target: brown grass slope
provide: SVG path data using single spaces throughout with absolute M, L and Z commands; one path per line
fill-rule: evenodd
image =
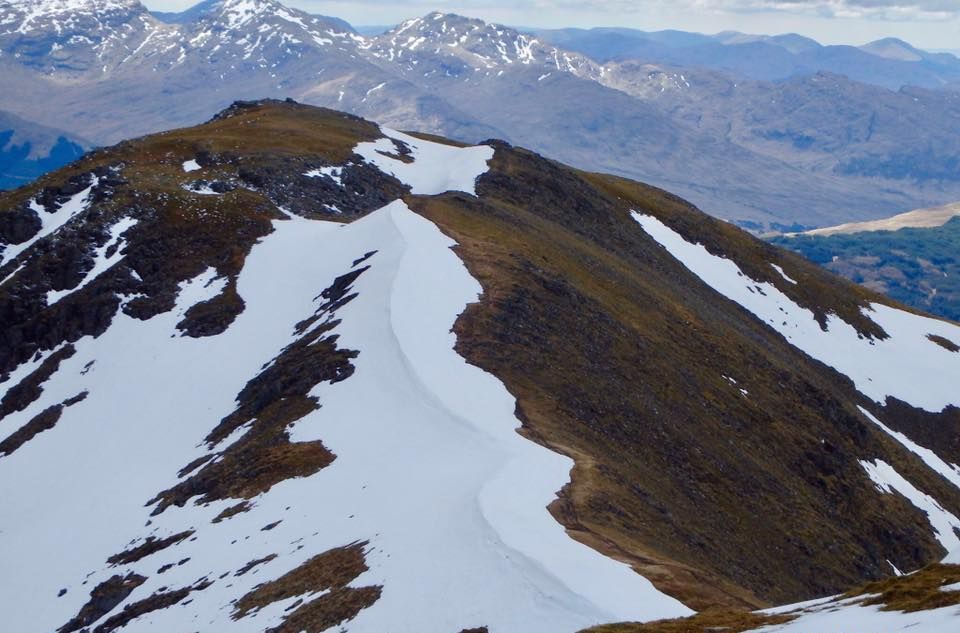
M 769 281 L 821 317 L 833 311 L 854 323 L 865 336 L 886 336 L 859 312 L 860 305 L 882 299 L 702 213 L 670 194 L 630 181 L 576 171 L 498 142 L 490 172 L 479 180 L 477 197 L 455 193 L 432 197 L 409 196 L 397 181 L 361 164 L 344 171 L 344 188 L 301 176 L 305 170 L 349 161 L 354 144 L 379 136 L 374 125 L 346 115 L 287 103 L 240 104 L 203 126 L 147 137 L 101 150 L 27 188 L 0 195 L 0 238 L 7 242 L 29 238 L 30 198 L 53 201 L 83 189 L 98 174 L 97 202 L 79 223 L 38 245 L 0 270 L 1 279 L 26 262 L 24 270 L 0 288 L 0 375 L 40 351 L 104 331 L 120 306 L 117 292 L 143 294 L 122 309 L 138 319 L 171 309 L 178 284 L 210 267 L 234 281 L 253 242 L 269 232 L 280 207 L 311 217 L 352 220 L 400 196 L 459 243 L 458 252 L 484 289 L 484 296 L 457 321 L 458 349 L 469 361 L 497 375 L 516 397 L 525 436 L 576 459 L 572 482 L 551 509 L 574 537 L 632 565 L 663 589 L 699 609 L 716 605 L 752 607 L 825 595 L 889 574 L 889 560 L 901 569 L 916 569 L 943 555 L 925 516 L 900 496 L 878 494 L 857 460 L 881 458 L 951 511 L 960 514 L 960 493 L 862 417 L 855 406 L 866 403 L 846 378 L 805 356 L 753 316 L 704 285 L 646 235 L 629 216 L 631 208 L 651 214 L 716 253 L 732 258 L 755 279 Z M 42 301 L 46 291 L 76 284 L 113 219 L 128 214 L 141 220 L 129 234 L 124 262 L 50 309 Z M 224 330 L 244 307 L 231 282 L 222 296 L 191 313 L 181 327 L 185 335 L 208 336 Z M 916 422 L 926 445 L 955 443 L 960 422 L 955 410 Z M 216 496 L 243 497 L 260 487 L 255 474 L 239 467 L 216 473 Z M 184 188 L 199 179 L 225 190 L 222 196 L 197 196 Z M 768 264 L 777 262 L 799 285 L 787 284 Z M 195 158 L 204 169 L 185 174 L 181 163 Z M 345 216 L 324 215 L 324 204 L 336 204 Z M 746 398 L 723 377 L 732 376 L 749 394 Z M 295 353 L 289 371 L 305 366 Z M 197 469 L 192 481 L 204 480 L 202 464 Z M 877 411 L 889 424 L 890 411 Z
M 631 563 L 664 590 L 697 607 L 778 603 L 838 592 L 864 579 L 889 575 L 888 559 L 911 570 L 943 556 L 924 515 L 899 496 L 878 494 L 857 460 L 883 458 L 955 512 L 960 506 L 959 492 L 867 422 L 855 409 L 865 402 L 847 379 L 796 350 L 777 334 L 697 280 L 643 232 L 629 216 L 631 208 L 651 214 L 717 253 L 733 258 L 754 278 L 771 282 L 822 317 L 832 311 L 852 321 L 865 335 L 886 336 L 860 313 L 860 305 L 881 299 L 702 213 L 667 193 L 629 181 L 574 171 L 523 151 L 500 145 L 491 172 L 479 180 L 479 199 L 457 194 L 411 200 L 414 209 L 436 222 L 460 244 L 458 251 L 486 291 L 482 301 L 468 309 L 457 324 L 458 350 L 474 363 L 499 376 L 516 397 L 525 435 L 576 459 L 573 481 L 552 510 L 576 538 Z M 800 284 L 787 284 L 768 264 L 779 263 Z M 743 398 L 722 376 L 733 376 L 750 395 Z
M 960 565 L 932 564 L 912 574 L 894 577 L 866 584 L 830 600 L 823 606 L 815 607 L 818 611 L 844 608 L 839 604 L 842 600 L 846 605 L 879 606 L 882 611 L 918 612 L 960 605 L 960 590 L 943 591 L 944 587 L 960 582 Z M 756 630 L 766 626 L 787 623 L 804 615 L 803 609 L 775 615 L 738 610 L 722 609 L 710 609 L 690 617 L 644 623 L 619 623 L 594 627 L 582 633 L 709 633 L 720 631 L 727 633 L 739 633 Z

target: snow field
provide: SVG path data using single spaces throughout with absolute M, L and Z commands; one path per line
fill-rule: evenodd
M 941 335 L 953 341 L 960 341 L 960 327 L 947 322 L 899 310 L 880 304 L 873 304 L 863 312 L 890 336 L 885 340 L 874 340 L 860 336 L 856 329 L 835 315 L 828 315 L 826 332 L 820 327 L 811 311 L 798 305 L 772 284 L 754 281 L 744 274 L 733 261 L 710 254 L 703 245 L 690 243 L 655 217 L 633 212 L 633 217 L 645 231 L 687 268 L 716 291 L 739 304 L 786 338 L 792 345 L 849 377 L 860 392 L 883 405 L 889 395 L 930 412 L 939 412 L 949 405 L 960 406 L 960 355 L 946 350 L 927 338 L 928 334 Z
M 231 603 L 261 582 L 278 577 L 321 552 L 367 540 L 367 570 L 353 586 L 383 585 L 382 598 L 342 627 L 346 631 L 442 633 L 487 625 L 492 633 L 519 631 L 561 633 L 604 622 L 682 616 L 691 612 L 627 567 L 569 538 L 545 508 L 568 480 L 572 461 L 520 437 L 512 397 L 496 378 L 466 363 L 454 350 L 453 323 L 481 291 L 438 228 L 397 201 L 347 226 L 289 216 L 252 249 L 236 285 L 247 307 L 222 335 L 200 339 L 181 336 L 175 326 L 189 307 L 219 294 L 227 283 L 211 269 L 182 284 L 175 309 L 144 322 L 119 314 L 104 335 L 75 342 L 77 350 L 46 383 L 38 401 L 3 421 L 11 433 L 41 410 L 88 390 L 87 399 L 66 409 L 58 423 L 0 461 L 0 561 L 20 574 L 0 597 L 10 629 L 24 633 L 53 631 L 77 613 L 95 585 L 118 573 L 137 572 L 149 579 L 125 600 L 127 605 L 165 588 L 176 589 L 212 579 L 213 584 L 176 605 L 133 620 L 123 631 L 218 630 L 258 633 L 280 622 L 293 597 L 234 622 Z M 336 312 L 338 347 L 359 350 L 354 376 L 338 384 L 318 384 L 312 391 L 322 406 L 290 427 L 292 442 L 321 440 L 338 458 L 312 477 L 287 480 L 254 499 L 252 510 L 215 524 L 210 521 L 237 500 L 170 508 L 153 518 L 144 502 L 176 483 L 178 469 L 209 452 L 202 439 L 234 406 L 241 388 L 297 337 L 293 328 L 322 304 L 319 293 L 369 251 L 376 251 L 352 287 L 358 296 Z M 492 154 L 492 148 L 455 148 L 411 140 L 415 163 L 394 167 L 415 192 L 439 192 L 455 187 L 471 192 Z M 192 538 L 129 565 L 108 568 L 106 559 L 149 536 L 163 537 L 194 529 Z M 39 359 L 20 366 L 0 388 L 4 392 L 38 365 Z M 250 561 L 274 554 L 278 557 L 239 577 L 234 573 Z M 246 431 L 244 426 L 213 450 L 222 450 Z
M 449 191 L 462 191 L 476 196 L 475 185 L 476 179 L 487 170 L 487 162 L 493 158 L 494 151 L 492 147 L 482 146 L 461 148 L 423 140 L 386 128 L 380 128 L 386 137 L 373 142 L 360 143 L 354 151 L 383 172 L 394 176 L 402 182 L 410 186 L 413 194 L 422 195 L 436 195 Z M 408 163 L 386 155 L 398 153 L 394 140 L 404 144 L 410 149 L 414 163 Z

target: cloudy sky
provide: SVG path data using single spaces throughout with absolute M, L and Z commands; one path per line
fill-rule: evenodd
M 435 10 L 454 12 L 512 25 L 548 27 L 573 26 L 627 26 L 650 30 L 671 28 L 711 33 L 726 30 L 773 34 L 796 31 L 827 43 L 845 43 L 858 44 L 888 36 L 900 37 L 922 47 L 933 49 L 960 49 L 960 0 L 513 0 L 353 0 L 280 0 L 286 4 L 313 12 L 340 17 L 358 25 L 391 24 Z M 149 7 L 160 10 L 178 10 L 194 4 L 199 0 L 144 0 Z

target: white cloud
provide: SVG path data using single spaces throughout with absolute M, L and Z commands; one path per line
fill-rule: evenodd
M 715 13 L 782 12 L 840 18 L 894 20 L 941 20 L 960 16 L 960 2 L 956 0 L 650 0 L 637 2 L 628 0 L 530 0 L 527 4 L 534 5 L 542 9 L 557 8 L 580 8 L 597 12 L 616 13 L 635 13 L 657 8 L 675 7 L 680 10 L 697 10 Z
M 742 10 L 792 11 L 812 13 L 829 17 L 899 20 L 912 19 L 943 19 L 953 17 L 960 13 L 960 7 L 956 0 L 702 0 L 698 4 L 714 5 L 732 10 Z

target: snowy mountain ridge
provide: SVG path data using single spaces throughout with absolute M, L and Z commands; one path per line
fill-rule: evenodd
M 181 25 L 159 22 L 138 0 L 49 0 L 41 6 L 10 2 L 0 5 L 7 13 L 0 21 L 0 42 L 8 52 L 22 57 L 23 37 L 33 38 L 30 53 L 48 74 L 87 72 L 108 76 L 115 72 L 143 72 L 144 68 L 153 72 L 177 67 L 191 59 L 221 62 L 226 58 L 237 64 L 253 64 L 263 68 L 272 68 L 283 58 L 302 57 L 305 47 L 333 47 L 354 52 L 359 36 L 342 30 L 338 25 L 284 6 L 272 0 L 218 0 L 201 5 L 194 19 Z M 96 62 L 88 61 L 91 52 Z
M 200 56 L 221 61 L 225 55 L 242 63 L 253 59 L 273 68 L 283 56 L 303 56 L 303 48 L 333 46 L 351 54 L 401 63 L 406 55 L 415 66 L 414 54 L 423 44 L 436 54 L 441 51 L 487 71 L 504 65 L 536 63 L 579 75 L 590 76 L 598 72 L 596 65 L 582 56 L 566 53 L 510 29 L 459 16 L 436 13 L 408 21 L 380 37 L 366 38 L 343 29 L 339 24 L 285 6 L 274 0 L 211 0 L 192 9 L 192 19 L 175 25 L 160 22 L 137 0 L 46 0 L 41 4 L 4 1 L 0 7 L 6 13 L 0 20 L 0 40 L 14 38 L 7 50 L 23 45 L 22 36 L 43 37 L 32 54 L 65 57 L 72 45 L 92 45 L 98 59 L 105 63 L 95 71 L 106 73 L 124 66 L 146 64 L 156 70 L 184 63 L 188 57 Z M 65 69 L 75 70 L 76 64 L 67 64 Z M 71 52 L 82 57 L 80 48 Z
M 226 630 L 293 633 L 304 631 L 576 631 L 609 622 L 683 617 L 716 606 L 751 610 L 838 593 L 857 584 L 936 564 L 960 543 L 960 455 L 949 440 L 959 426 L 960 326 L 903 310 L 646 185 L 568 168 L 498 141 L 474 147 L 392 130 L 345 114 L 284 102 L 238 102 L 202 126 L 155 135 L 98 151 L 33 185 L 0 196 L 0 315 L 9 326 L 0 334 L 0 557 L 22 573 L 0 599 L 16 631 Z M 956 621 L 956 601 L 907 616 L 869 607 L 880 627 Z M 827 612 L 810 607 L 787 627 Z
M 602 68 L 584 56 L 567 52 L 543 43 L 533 36 L 523 34 L 511 28 L 453 14 L 434 12 L 424 17 L 408 20 L 382 35 L 370 39 L 361 47 L 375 58 L 398 64 L 408 72 L 423 71 L 434 73 L 441 69 L 436 68 L 439 58 L 446 76 L 458 76 L 467 70 L 489 76 L 499 76 L 511 68 L 529 66 L 591 78 L 600 77 Z
M 114 565 L 86 576 L 124 538 L 134 545 L 191 533 L 162 555 L 126 564 L 125 573 L 154 578 L 137 586 L 128 601 L 164 594 L 163 586 L 190 586 L 190 603 L 134 621 L 124 628 L 202 626 L 257 631 L 280 624 L 292 598 L 240 618 L 227 609 L 229 598 L 254 591 L 259 577 L 303 564 L 312 553 L 350 546 L 361 538 L 368 572 L 355 578 L 356 585 L 391 586 L 378 600 L 378 609 L 360 614 L 351 629 L 381 631 L 395 623 L 396 614 L 425 597 L 443 595 L 446 613 L 424 609 L 405 625 L 411 630 L 449 630 L 466 614 L 499 628 L 510 629 L 531 616 L 523 587 L 534 573 L 556 586 L 550 604 L 559 610 L 540 614 L 541 631 L 575 628 L 606 620 L 682 614 L 684 608 L 646 587 L 642 578 L 568 539 L 543 509 L 566 480 L 567 461 L 515 435 L 514 404 L 500 384 L 452 354 L 449 324 L 481 290 L 448 248 L 453 244 L 399 201 L 348 225 L 289 217 L 274 221 L 272 234 L 253 248 L 236 285 L 248 308 L 216 343 L 180 338 L 174 345 L 165 341 L 184 313 L 221 293 L 225 282 L 212 268 L 181 285 L 174 310 L 143 327 L 123 316 L 101 336 L 72 343 L 78 350 L 45 385 L 43 397 L 9 421 L 26 420 L 79 387 L 86 396 L 66 412 L 76 433 L 107 417 L 124 401 L 161 414 L 125 431 L 118 427 L 98 429 L 118 443 L 146 442 L 150 453 L 138 456 L 138 479 L 119 482 L 109 494 L 119 507 L 125 499 L 133 513 L 127 518 L 114 512 L 81 516 L 82 497 L 65 490 L 55 512 L 82 534 L 99 534 L 100 547 L 90 544 L 77 554 L 47 549 L 49 580 L 74 578 L 92 586 L 109 582 Z M 196 457 L 217 457 L 244 433 L 255 432 L 255 420 L 205 450 L 191 423 L 207 408 L 226 405 L 218 388 L 205 395 L 190 391 L 190 383 L 238 384 L 278 350 L 315 338 L 318 331 L 359 353 L 354 379 L 342 387 L 318 383 L 311 392 L 323 402 L 323 415 L 300 419 L 289 431 L 293 444 L 317 442 L 319 430 L 335 455 L 350 455 L 351 465 L 333 466 L 326 486 L 305 478 L 264 493 L 242 517 L 211 523 L 231 501 L 181 508 L 140 508 L 139 504 L 194 444 Z M 436 195 L 452 185 L 470 192 L 492 154 L 490 147 L 455 149 L 400 136 L 413 152 L 414 163 L 395 162 L 421 195 Z M 14 622 L 18 630 L 51 630 L 82 608 L 85 597 L 81 587 L 68 581 L 68 592 L 49 609 L 49 596 L 59 589 L 55 582 L 41 591 L 27 583 L 24 594 L 13 597 L 34 620 L 33 609 L 45 612 L 44 620 Z M 426 575 L 418 562 L 423 541 L 454 553 L 461 530 L 488 530 L 485 540 L 504 543 L 435 571 L 455 575 Z M 348 287 L 355 297 L 291 339 L 288 331 L 322 305 L 320 281 L 352 271 L 357 279 Z M 124 467 L 130 453 L 85 455 L 87 465 L 68 487 L 81 489 Z M 329 262 L 278 285 L 270 271 L 288 269 L 309 258 L 321 246 Z M 462 484 L 449 477 L 436 491 L 424 475 L 457 462 L 457 472 L 492 472 L 492 480 L 474 475 Z M 376 436 L 415 460 L 389 467 L 362 438 Z M 484 593 L 456 582 L 460 567 L 472 569 L 481 578 L 498 577 L 499 592 Z M 460 514 L 459 504 L 429 509 L 439 498 L 480 499 L 482 520 Z M 193 364 L 188 381 L 151 389 L 166 367 Z M 66 203 L 72 219 L 85 211 L 96 183 Z M 44 465 L 11 455 L 3 465 L 26 474 Z M 368 382 L 393 383 L 392 396 L 364 398 Z M 58 349 L 14 370 L 11 383 L 32 372 Z M 68 432 L 45 450 L 59 452 L 83 440 Z M 19 511 L 29 513 L 30 500 L 6 489 L 4 497 Z M 297 500 L 325 497 L 322 512 L 311 515 Z M 504 567 L 499 549 L 537 564 Z M 639 608 L 634 597 L 646 593 L 665 606 Z M 151 572 L 173 557 L 185 561 L 161 575 Z M 421 511 L 394 514 L 391 504 L 400 501 Z M 369 159 L 383 160 L 372 146 L 355 150 Z M 249 576 L 235 572 L 252 560 L 261 561 Z M 115 233 L 119 236 L 137 225 L 120 219 Z M 420 399 L 442 401 L 442 410 L 433 413 Z M 225 374 L 223 363 L 227 349 L 238 350 Z M 191 362 L 201 351 L 211 362 L 206 368 Z M 361 265 L 349 263 L 364 253 L 374 253 Z M 348 420 L 366 420 L 371 426 L 364 431 Z M 571 586 L 586 602 L 561 593 Z M 448 427 L 451 419 L 464 425 L 458 434 Z M 477 440 L 490 454 L 485 458 L 475 452 Z M 178 429 L 162 420 L 180 420 L 188 424 Z M 243 549 L 223 545 L 252 539 Z M 390 315 L 387 323 L 370 319 L 375 314 Z M 431 468 L 423 461 L 431 456 L 442 462 Z M 395 523 L 400 515 L 416 522 L 408 525 Z M 356 410 L 357 402 L 367 402 L 369 411 Z M 17 549 L 32 557 L 33 546 Z M 323 523 L 322 535 L 308 533 Z M 159 435 L 143 437 L 148 427 Z M 401 436 L 388 427 L 407 429 Z
M 0 7 L 0 55 L 10 55 L 24 63 L 46 72 L 82 73 L 86 72 L 103 73 L 117 64 L 117 58 L 128 54 L 161 27 L 138 0 L 43 0 L 39 2 L 12 0 L 2 0 Z

